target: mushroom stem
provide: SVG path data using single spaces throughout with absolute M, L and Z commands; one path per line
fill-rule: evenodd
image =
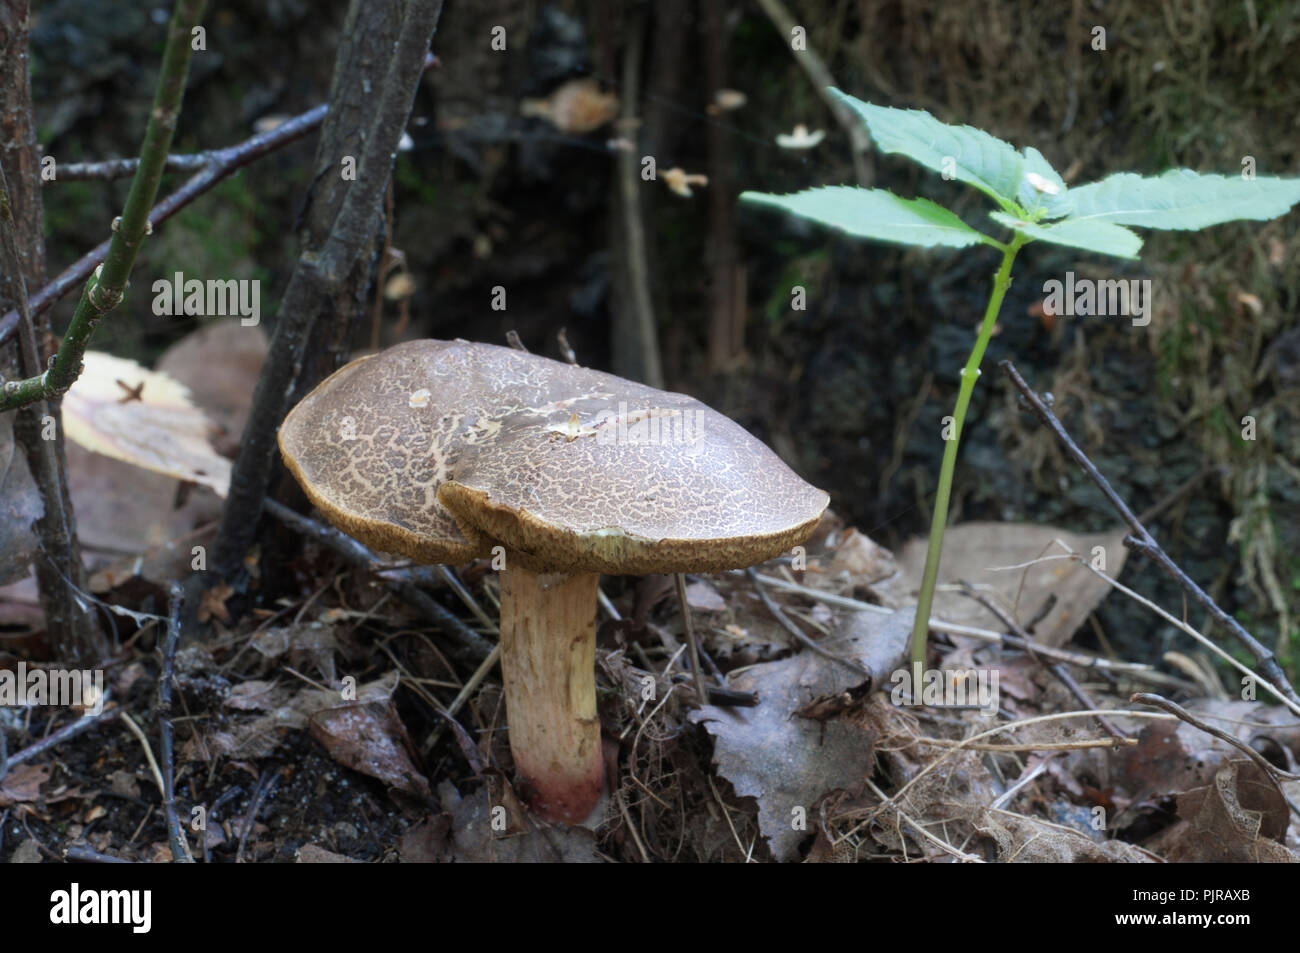
M 511 748 L 522 790 L 534 812 L 544 819 L 576 824 L 586 819 L 602 795 L 604 775 L 594 673 L 598 573 L 555 574 L 537 573 L 507 554 L 507 568 L 501 572 L 501 659 Z

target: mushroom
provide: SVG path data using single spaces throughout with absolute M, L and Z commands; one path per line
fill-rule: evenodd
M 427 563 L 463 563 L 474 558 L 501 557 L 501 660 L 511 749 L 522 792 L 535 813 L 547 820 L 579 823 L 589 815 L 602 794 L 604 774 L 593 676 L 598 575 L 717 571 L 745 567 L 777 556 L 808 538 L 829 501 L 826 494 L 801 480 L 773 452 L 734 422 L 692 398 L 508 348 L 464 341 L 417 340 L 351 362 L 325 380 L 288 414 L 278 439 L 286 464 L 314 504 L 342 530 L 375 548 Z

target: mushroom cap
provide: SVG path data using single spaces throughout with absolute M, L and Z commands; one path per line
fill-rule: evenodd
M 535 570 L 623 573 L 710 571 L 748 566 L 773 557 L 808 538 L 829 501 L 825 493 L 801 480 L 777 455 L 731 420 L 692 398 L 504 347 L 461 341 L 419 340 L 352 362 L 329 377 L 289 413 L 278 437 L 284 459 L 313 502 L 339 527 L 368 545 L 425 562 L 462 562 L 485 555 L 498 543 Z

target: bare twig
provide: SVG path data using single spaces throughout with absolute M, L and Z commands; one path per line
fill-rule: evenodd
M 88 714 L 29 746 L 9 756 L 0 769 L 0 779 L 12 767 L 28 760 L 100 724 L 106 724 L 123 713 L 121 709 L 115 706 L 106 709 L 97 714 Z
M 703 705 L 708 701 L 709 697 L 701 666 L 701 655 L 686 593 L 685 573 L 675 573 L 675 583 L 684 632 L 686 636 L 693 680 L 699 704 Z
M 750 567 L 746 572 L 754 588 L 764 605 L 773 616 L 800 644 L 822 657 L 845 666 L 862 677 L 871 678 L 871 674 L 857 663 L 829 652 L 806 635 L 788 618 L 767 592 L 757 573 Z
M 139 742 L 144 751 L 146 759 L 161 797 L 165 798 L 165 786 L 159 766 L 146 735 L 129 713 L 123 711 L 121 717 L 123 723 Z
M 1038 647 L 1026 631 L 1017 623 L 1015 619 L 993 600 L 964 581 L 960 583 L 962 593 L 978 602 L 995 615 L 1013 633 L 1029 655 L 1046 667 L 1051 674 L 1064 684 L 1066 688 L 1084 708 L 1095 709 L 1099 707 L 1094 701 L 1061 664 L 1045 662 L 1037 653 Z M 1098 716 L 1098 722 L 1108 734 L 1117 739 L 1124 739 L 1128 737 L 1103 716 Z
M 251 800 L 244 822 L 239 839 L 235 862 L 242 863 L 247 839 L 254 825 L 256 816 L 260 809 L 262 804 L 270 795 L 278 783 L 284 772 L 284 768 L 278 768 L 273 772 L 269 771 L 262 776 Z
M 87 863 L 120 864 L 128 864 L 133 862 L 128 860 L 103 853 L 88 845 L 75 845 L 66 849 L 63 856 L 67 861 Z
M 662 388 L 664 383 L 649 271 L 648 245 L 642 206 L 641 149 L 618 152 L 616 175 L 617 222 L 623 233 L 616 247 L 622 260 L 618 275 L 620 315 L 616 317 L 616 363 L 622 373 L 638 378 L 652 387 Z M 639 113 L 641 65 L 644 41 L 645 8 L 637 7 L 633 15 L 626 34 L 620 90 L 622 107 L 617 126 L 621 135 L 635 142 L 639 140 Z
M 215 160 L 174 192 L 155 205 L 148 216 L 151 226 L 156 227 L 173 216 L 195 199 L 246 165 L 305 136 L 319 126 L 327 113 L 327 106 L 321 105 L 294 118 L 266 133 L 257 135 L 235 145 L 201 154 Z M 59 300 L 92 274 L 96 266 L 103 262 L 110 246 L 110 240 L 105 240 L 68 267 L 54 279 L 31 296 L 32 314 L 39 315 L 50 309 Z M 18 314 L 12 310 L 0 320 L 0 345 L 4 342 L 17 326 Z
M 1125 538 L 1125 544 L 1149 557 L 1210 613 L 1212 617 L 1224 625 L 1253 656 L 1265 678 L 1291 701 L 1300 703 L 1300 699 L 1278 664 L 1272 651 L 1259 642 L 1178 567 L 1159 545 L 1082 450 L 1077 445 L 1050 410 L 1020 375 L 1010 361 L 1004 360 L 999 365 L 1043 423 L 1056 437 L 1071 457 L 1100 490 L 1134 534 Z
M 1093 567 L 1090 561 L 1077 554 L 1058 538 L 1055 542 L 1067 551 L 1068 557 L 1091 572 L 1108 585 L 1149 609 L 1173 626 L 1191 637 L 1212 654 L 1256 683 L 1275 696 L 1280 702 L 1294 713 L 1300 717 L 1300 704 L 1292 700 L 1277 688 L 1190 625 L 1107 574 Z
M 1204 722 L 1182 707 L 1158 694 L 1150 693 L 1134 693 L 1130 698 L 1130 702 L 1150 705 L 1174 715 L 1181 720 L 1243 752 L 1267 774 L 1277 780 L 1300 780 L 1300 775 L 1287 772 L 1276 767 L 1253 748 L 1223 731 Z
M 174 582 L 170 588 L 169 623 L 158 687 L 157 700 L 161 750 L 163 761 L 164 806 L 169 842 L 174 862 L 193 863 L 194 859 L 176 813 L 174 782 L 174 763 L 171 684 L 174 672 L 174 661 L 181 632 L 181 621 L 184 602 L 184 589 Z
M 479 664 L 492 653 L 494 646 L 470 628 L 421 589 L 413 580 L 409 572 L 387 570 L 376 575 L 399 598 L 428 617 L 453 646 L 452 655 Z M 291 528 L 318 541 L 357 567 L 374 572 L 383 568 L 378 558 L 365 546 L 338 530 L 318 523 L 269 498 L 264 504 L 267 513 Z
M 138 158 L 122 158 L 87 162 L 69 163 L 55 167 L 54 175 L 49 179 L 42 179 L 42 184 L 63 181 L 111 181 L 133 176 L 140 165 Z M 196 153 L 172 154 L 167 156 L 164 165 L 164 172 L 199 172 L 218 162 L 219 150 Z
M 1187 683 L 1155 670 L 1151 665 L 1118 661 L 1063 649 L 1036 644 L 1033 650 L 1043 657 L 1084 668 L 1090 668 L 1127 675 L 1157 684 L 1180 687 Z M 805 586 L 776 577 L 759 574 L 758 579 L 765 585 L 802 594 L 811 599 L 824 602 L 829 605 L 881 614 L 891 614 L 895 610 Z M 982 641 L 1007 645 L 1028 652 L 1028 645 L 1014 636 L 986 629 L 958 624 L 931 617 L 929 626 L 932 631 L 972 638 Z

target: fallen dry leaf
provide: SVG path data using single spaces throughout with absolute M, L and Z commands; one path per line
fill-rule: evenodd
M 66 436 L 85 448 L 158 473 L 207 486 L 223 497 L 228 490 L 231 468 L 230 461 L 216 453 L 208 440 L 213 428 L 205 414 L 194 405 L 186 388 L 167 374 L 149 370 L 132 361 L 101 352 L 86 351 L 83 372 L 64 397 L 63 414 Z M 129 391 L 144 383 L 140 399 L 122 403 L 123 383 Z
M 209 323 L 172 345 L 157 361 L 157 370 L 168 374 L 187 387 L 194 404 L 205 412 L 221 434 L 215 441 L 217 448 L 223 452 L 237 449 L 251 405 L 252 397 L 268 351 L 268 338 L 261 328 L 244 326 L 237 317 Z
M 37 801 L 41 798 L 40 787 L 49 780 L 51 770 L 48 765 L 23 763 L 11 769 L 0 784 L 0 809 L 19 803 L 28 803 Z
M 598 863 L 594 832 L 584 827 L 557 826 L 544 828 L 521 826 L 508 820 L 513 813 L 503 797 L 492 798 L 486 790 L 462 798 L 449 781 L 438 786 L 438 796 L 445 813 L 432 819 L 410 842 L 403 840 L 402 857 L 404 862 L 434 861 L 448 863 Z
M 1210 784 L 1190 790 L 1178 797 L 1179 822 L 1148 843 L 1148 848 L 1161 853 L 1169 862 L 1249 862 L 1300 863 L 1300 857 L 1282 845 L 1290 818 L 1289 806 L 1274 780 L 1251 760 L 1225 762 L 1215 773 Z
M 296 853 L 296 863 L 359 863 L 355 859 L 333 852 L 312 844 L 305 844 Z
M 729 780 L 738 795 L 757 798 L 759 826 L 778 860 L 796 860 L 800 843 L 815 827 L 814 804 L 833 790 L 858 788 L 874 770 L 874 731 L 859 719 L 842 714 L 820 721 L 795 714 L 812 703 L 860 689 L 865 677 L 836 662 L 805 650 L 787 659 L 755 665 L 731 681 L 731 688 L 757 693 L 759 704 L 751 708 L 703 707 L 691 715 L 691 721 L 702 724 L 715 740 L 714 759 L 720 774 Z M 854 613 L 839 632 L 821 643 L 824 650 L 855 661 L 872 674 L 873 686 L 888 685 L 888 673 L 899 666 L 905 656 L 914 613 L 906 610 L 892 614 Z
M 234 594 L 234 589 L 226 583 L 219 583 L 211 588 L 204 591 L 201 596 L 197 614 L 198 621 L 205 624 L 214 617 L 224 624 L 229 623 L 230 619 L 229 611 L 224 602 Z
M 376 778 L 396 790 L 422 801 L 429 799 L 430 791 L 426 778 L 416 767 L 413 760 L 415 749 L 390 699 L 385 701 L 328 708 L 317 712 L 309 718 L 310 733 L 336 761 L 360 773 Z
M 947 528 L 931 615 L 953 623 L 1002 629 L 997 617 L 973 599 L 942 587 L 965 581 L 992 598 L 1023 625 L 1030 623 L 1051 602 L 1046 614 L 1033 628 L 1034 639 L 1054 647 L 1064 644 L 1110 591 L 1110 587 L 1085 567 L 1069 559 L 1053 558 L 1017 570 L 999 567 L 1020 566 L 1045 556 L 1066 556 L 1053 540 L 1059 538 L 1085 559 L 1091 559 L 1094 547 L 1103 547 L 1106 575 L 1117 579 L 1128 555 L 1122 541 L 1127 531 L 1121 528 L 1110 533 L 1074 534 L 1052 526 L 991 522 L 973 522 Z M 897 574 L 871 587 L 885 605 L 896 608 L 915 604 L 929 541 L 915 537 L 903 547 Z
M 32 556 L 37 552 L 38 544 L 31 527 L 43 514 L 44 510 L 39 492 L 31 476 L 24 454 L 13 439 L 12 428 L 12 415 L 0 420 L 0 586 L 20 580 L 28 573 Z

